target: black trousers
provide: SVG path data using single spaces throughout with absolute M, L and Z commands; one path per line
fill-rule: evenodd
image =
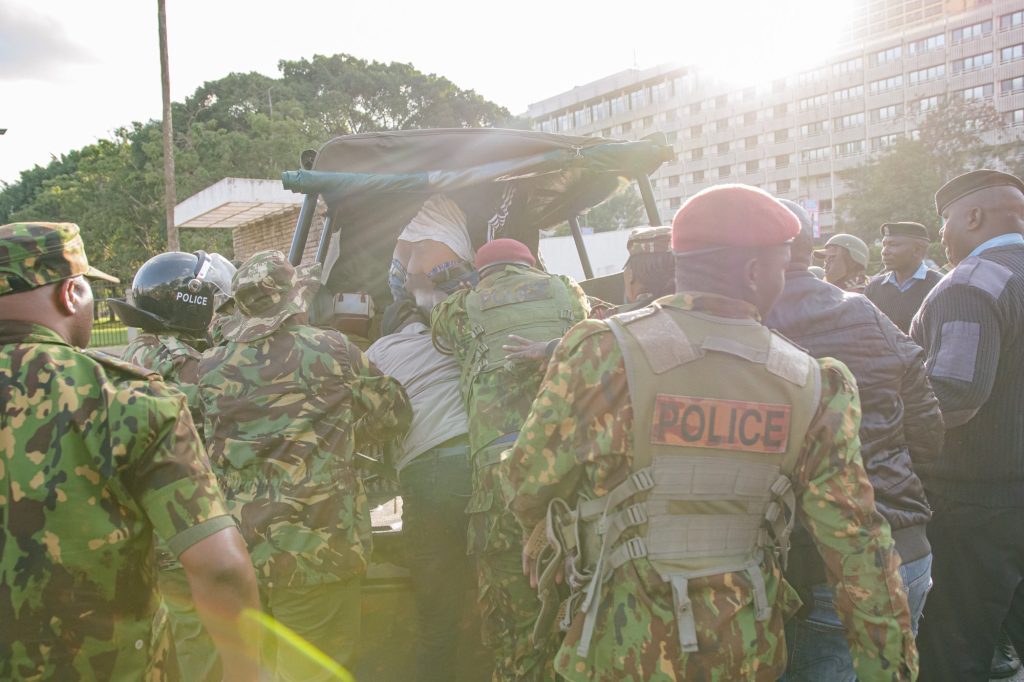
M 932 571 L 934 587 L 926 602 L 917 642 L 920 654 L 921 681 L 987 682 L 992 658 L 1001 627 L 1005 619 L 1007 632 L 1017 651 L 1024 651 L 1024 509 L 1008 508 L 998 509 L 961 505 L 942 505 L 935 513 L 927 529 L 934 556 Z
M 453 447 L 450 441 L 420 456 L 400 472 L 400 484 L 403 497 L 403 537 L 408 543 L 411 579 L 417 617 L 415 682 L 448 682 L 454 679 L 457 666 L 456 652 L 460 625 L 467 603 L 466 597 L 475 588 L 475 576 L 470 559 L 466 554 L 467 517 L 464 510 L 471 494 L 471 480 L 468 439 Z

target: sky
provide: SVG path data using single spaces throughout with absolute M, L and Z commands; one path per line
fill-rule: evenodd
M 728 78 L 767 79 L 812 66 L 829 53 L 853 0 L 717 0 L 652 0 L 644 3 L 564 0 L 522 0 L 504 4 L 452 0 L 396 0 L 353 2 L 318 0 L 166 0 L 172 100 L 181 101 L 201 85 L 231 73 L 256 71 L 276 78 L 278 61 L 345 52 L 367 60 L 409 62 L 421 71 L 441 75 L 517 113 L 525 112 L 528 105 L 619 71 L 671 62 L 703 65 L 709 71 Z M 110 135 L 118 127 L 161 117 L 161 99 L 156 0 L 0 0 L 0 129 L 0 182 L 16 182 L 19 172 Z

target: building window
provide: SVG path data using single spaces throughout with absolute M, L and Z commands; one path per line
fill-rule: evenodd
M 798 107 L 800 111 L 806 111 L 827 106 L 828 102 L 828 98 L 827 93 L 799 100 Z
M 801 125 L 800 131 L 801 133 L 801 137 L 810 137 L 821 134 L 825 132 L 825 121 L 817 121 L 810 123 Z
M 994 90 L 994 86 L 991 82 L 986 84 L 965 89 L 960 91 L 964 100 L 977 100 L 992 97 Z
M 845 74 L 852 73 L 862 70 L 863 66 L 863 61 L 862 57 L 857 57 L 832 65 L 832 75 L 837 76 Z
M 823 212 L 827 212 L 831 211 L 833 206 L 831 197 L 828 199 L 821 199 L 819 202 L 819 211 Z
M 779 118 L 784 117 L 788 112 L 788 104 L 783 103 L 775 105 L 773 112 L 773 118 Z
M 611 99 L 611 112 L 613 116 L 623 113 L 629 110 L 629 101 L 626 95 L 621 95 Z
M 696 115 L 700 113 L 702 108 L 701 102 L 694 102 L 689 105 L 689 111 L 690 115 Z
M 803 86 L 822 80 L 826 77 L 827 73 L 826 67 L 820 68 L 800 73 L 797 78 L 798 85 Z
M 839 90 L 833 92 L 833 101 L 838 102 L 845 101 L 850 99 L 862 97 L 864 93 L 863 85 L 859 85 Z
M 858 155 L 864 153 L 866 144 L 864 140 L 858 140 L 835 145 L 835 150 L 836 156 L 840 158 Z
M 744 147 L 747 150 L 752 150 L 757 148 L 758 144 L 758 135 L 750 136 L 745 138 Z
M 694 183 L 703 183 L 705 180 L 705 173 L 703 170 L 699 170 L 692 173 L 692 179 Z
M 651 128 L 654 124 L 654 120 L 653 116 L 646 116 L 643 120 L 643 128 Z
M 624 122 L 621 126 L 621 131 L 624 133 L 630 132 L 632 129 L 632 122 Z
M 1024 109 L 1018 109 L 1005 112 L 1004 117 L 1004 121 L 1007 126 L 1019 126 L 1024 125 Z
M 829 175 L 820 175 L 814 177 L 814 183 L 817 188 L 826 188 L 831 186 L 831 180 Z
M 875 137 L 871 139 L 871 152 L 877 152 L 886 150 L 893 146 L 903 136 L 899 134 L 892 134 Z
M 786 154 L 784 155 L 779 155 L 775 157 L 775 168 L 779 169 L 782 168 L 788 168 L 790 164 L 790 155 Z
M 645 107 L 647 103 L 645 91 L 642 87 L 641 89 L 633 91 L 630 95 L 631 108 L 636 111 Z
M 900 75 L 874 81 L 869 84 L 869 90 L 872 95 L 874 95 L 896 89 L 901 88 L 903 84 L 902 76 Z
M 829 157 L 829 147 L 819 147 L 821 148 L 810 149 L 801 151 L 801 161 L 806 163 L 809 162 L 824 160 Z
M 944 77 L 945 75 L 945 64 L 940 64 L 936 66 L 909 72 L 909 81 L 911 85 L 915 85 Z
M 716 121 L 713 124 L 715 132 L 724 132 L 728 130 L 729 126 L 728 120 L 723 118 Z
M 547 133 L 553 132 L 554 126 L 553 121 L 549 119 L 541 122 L 540 125 L 540 131 Z
M 877 123 L 897 120 L 903 117 L 903 104 L 895 104 L 871 110 L 870 117 L 872 123 Z
M 993 25 L 991 19 L 961 28 L 953 29 L 951 33 L 951 44 L 955 45 L 987 35 L 992 33 Z
M 700 138 L 703 133 L 703 128 L 701 124 L 698 124 L 690 127 L 690 139 Z
M 681 197 L 672 197 L 669 201 L 669 206 L 670 210 L 676 210 L 680 208 L 681 204 Z
M 873 56 L 874 63 L 879 65 L 895 61 L 901 58 L 902 54 L 901 46 L 895 46 L 876 52 Z
M 728 142 L 722 142 L 717 145 L 717 155 L 726 155 L 729 151 L 729 146 L 730 146 Z
M 779 180 L 776 184 L 776 193 L 788 193 L 791 189 L 791 182 L 788 178 L 783 180 Z
M 608 129 L 603 129 L 601 132 L 601 136 L 605 138 L 610 138 L 612 134 L 612 132 L 610 128 Z
M 945 34 L 941 33 L 906 44 L 908 53 L 913 55 L 920 54 L 944 47 L 945 43 Z
M 1024 76 L 1020 76 L 1009 79 L 1002 80 L 1000 85 L 1001 94 L 1007 94 L 1024 91 Z
M 757 112 L 748 112 L 743 115 L 743 125 L 754 125 L 757 120 Z
M 836 130 L 842 130 L 863 125 L 865 120 L 864 111 L 839 117 L 834 119 L 834 125 Z
M 1013 29 L 1024 25 L 1024 10 L 1020 10 L 1001 16 L 999 22 L 999 26 L 1001 31 Z
M 671 144 L 676 142 L 678 134 L 677 131 L 671 131 L 666 134 L 666 141 Z
M 677 187 L 679 184 L 679 176 L 675 175 L 668 178 L 668 187 Z
M 589 107 L 573 112 L 573 123 L 574 127 L 581 127 L 590 124 L 590 112 Z
M 728 95 L 721 95 L 715 98 L 715 108 L 720 109 L 725 108 L 728 103 Z
M 665 111 L 663 115 L 663 121 L 668 122 L 675 120 L 677 116 L 677 109 L 670 109 Z
M 924 113 L 937 108 L 941 102 L 941 96 L 939 95 L 923 98 L 912 103 L 912 108 L 915 113 Z
M 757 160 L 753 160 L 747 162 L 745 166 L 745 170 L 747 174 L 752 174 L 758 172 L 759 168 L 759 163 Z
M 951 69 L 954 74 L 976 70 L 991 66 L 993 62 L 993 55 L 991 51 L 951 61 Z
M 690 151 L 691 160 L 698 160 L 702 159 L 704 155 L 702 146 L 694 149 Z
M 727 165 L 726 166 L 722 166 L 718 168 L 718 178 L 727 178 L 731 176 L 731 167 Z
M 1018 44 L 1016 45 L 1002 48 L 1000 52 L 1000 59 L 1002 63 L 1012 62 L 1024 58 L 1024 44 Z

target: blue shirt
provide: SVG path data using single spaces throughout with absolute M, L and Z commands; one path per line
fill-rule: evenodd
M 980 254 L 989 249 L 1014 244 L 1024 244 L 1024 235 L 1015 232 L 1001 235 L 988 240 L 979 245 L 970 253 L 968 257 L 975 256 Z
M 915 280 L 923 280 L 927 278 L 928 269 L 926 265 L 922 262 L 914 274 L 901 284 L 898 283 L 895 271 L 890 271 L 883 280 L 881 284 L 891 284 L 897 287 L 901 293 L 906 292 L 914 284 Z

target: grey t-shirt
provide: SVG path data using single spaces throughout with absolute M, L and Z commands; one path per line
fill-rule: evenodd
M 400 471 L 419 455 L 451 438 L 467 433 L 467 418 L 459 391 L 460 369 L 453 356 L 441 354 L 433 345 L 429 328 L 419 322 L 410 324 L 399 332 L 383 337 L 372 344 L 365 354 L 382 373 L 396 379 L 404 388 L 411 402 L 413 414 L 412 423 L 402 446 L 402 455 L 395 467 Z

